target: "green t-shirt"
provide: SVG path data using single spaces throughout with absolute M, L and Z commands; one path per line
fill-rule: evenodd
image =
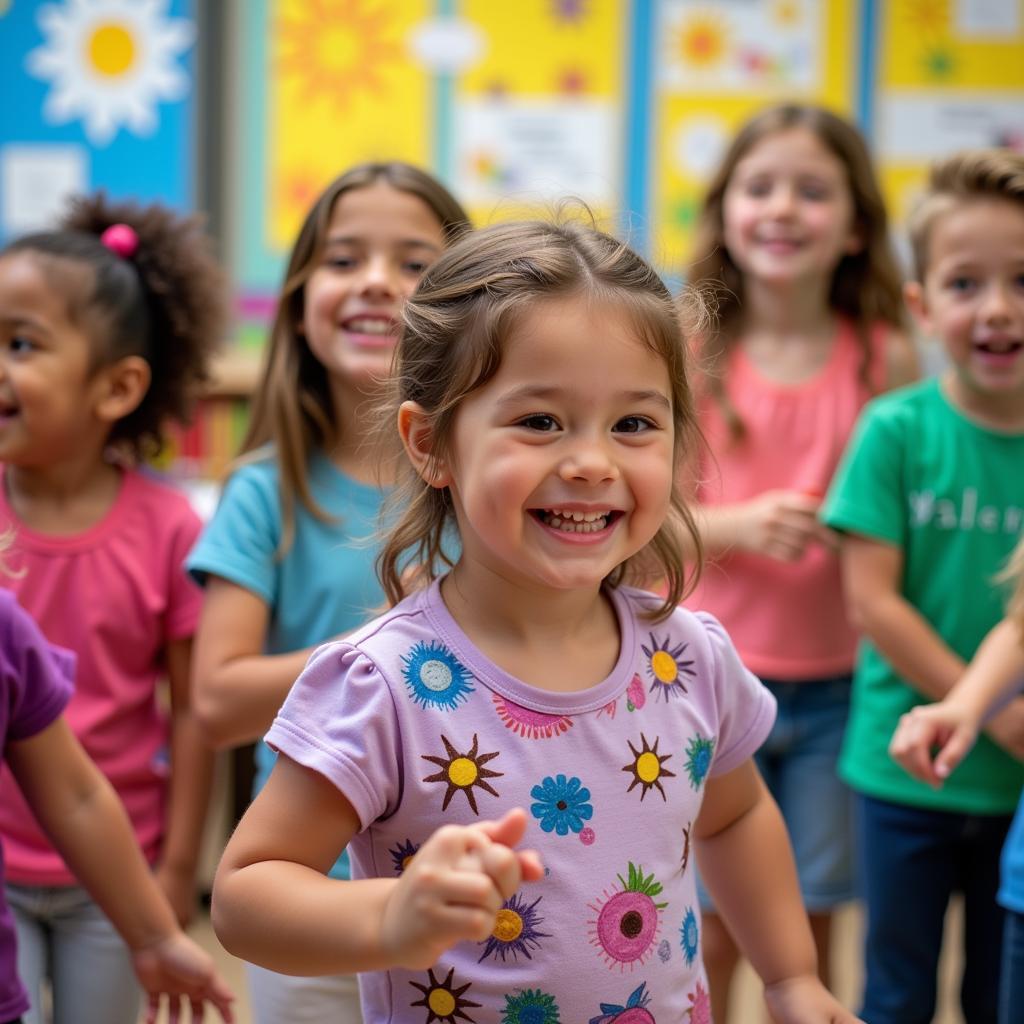
M 1002 618 L 1004 594 L 992 581 L 1019 538 L 1024 517 L 1024 434 L 1004 434 L 975 425 L 954 408 L 943 395 L 939 381 L 934 379 L 879 397 L 866 407 L 836 474 L 823 511 L 824 521 L 834 528 L 889 543 L 902 549 L 904 560 L 902 593 L 955 652 L 968 661 L 987 632 Z M 1024 786 L 1024 767 L 984 737 L 938 792 L 910 777 L 888 754 L 888 745 L 900 715 L 928 699 L 901 679 L 869 639 L 860 644 L 850 719 L 840 762 L 840 773 L 855 790 L 896 803 L 970 813 L 1011 813 Z

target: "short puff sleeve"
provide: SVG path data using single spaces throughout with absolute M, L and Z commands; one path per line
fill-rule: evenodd
M 776 711 L 776 699 L 743 664 L 726 630 L 714 616 L 705 612 L 697 612 L 696 617 L 704 628 L 711 655 L 711 680 L 718 712 L 718 738 L 710 774 L 719 775 L 733 770 L 755 753 L 767 737 L 774 723 Z
M 401 798 L 404 763 L 397 716 L 390 689 L 376 665 L 360 651 L 341 640 L 318 648 L 300 675 L 265 738 L 270 747 L 324 776 L 338 788 L 356 810 L 362 829 L 394 812 Z

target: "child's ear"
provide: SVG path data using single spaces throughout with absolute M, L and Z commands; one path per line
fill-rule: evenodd
M 931 321 L 925 297 L 924 289 L 921 283 L 917 281 L 909 281 L 904 284 L 903 291 L 904 302 L 921 329 L 928 334 L 931 330 Z
M 449 484 L 451 477 L 443 461 L 435 458 L 432 448 L 432 431 L 427 413 L 417 402 L 406 401 L 401 404 L 398 414 L 398 429 L 406 453 L 420 477 L 431 487 L 442 488 Z
M 127 356 L 98 372 L 96 382 L 98 391 L 95 409 L 100 419 L 113 424 L 133 412 L 140 404 L 148 391 L 152 378 L 150 366 L 146 360 L 138 356 Z

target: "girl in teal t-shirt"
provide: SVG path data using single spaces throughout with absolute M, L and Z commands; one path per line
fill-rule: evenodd
M 188 559 L 188 568 L 207 588 L 195 649 L 196 701 L 212 742 L 223 748 L 262 737 L 314 647 L 363 624 L 384 601 L 372 567 L 376 552 L 372 543 L 386 479 L 368 441 L 373 418 L 368 414 L 388 373 L 403 301 L 449 242 L 470 227 L 459 203 L 431 176 L 402 162 L 355 166 L 329 185 L 309 210 L 292 251 L 279 301 L 263 376 L 253 400 L 252 420 L 241 458 L 211 523 Z M 360 1019 L 355 977 L 291 978 L 250 966 L 249 975 L 255 1024 Z M 257 747 L 257 788 L 267 778 L 274 756 L 261 742 Z M 333 868 L 334 875 L 348 877 L 346 857 Z

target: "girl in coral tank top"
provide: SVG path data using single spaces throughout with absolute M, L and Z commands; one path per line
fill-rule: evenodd
M 718 295 L 718 324 L 702 346 L 706 372 L 701 423 L 710 444 L 698 480 L 702 534 L 710 559 L 702 585 L 688 603 L 715 613 L 728 628 L 746 664 L 774 691 L 779 703 L 779 718 L 757 761 L 787 821 L 818 948 L 820 976 L 828 983 L 829 934 L 833 909 L 852 895 L 849 795 L 834 772 L 849 701 L 856 638 L 844 612 L 838 562 L 829 533 L 817 520 L 818 508 L 862 405 L 873 393 L 910 381 L 917 371 L 914 349 L 904 334 L 899 275 L 889 247 L 886 213 L 864 140 L 850 123 L 821 108 L 789 105 L 767 109 L 749 121 L 735 137 L 706 194 L 689 281 Z M 716 1020 L 727 1020 L 728 990 L 738 953 L 714 908 L 705 902 L 705 953 Z

